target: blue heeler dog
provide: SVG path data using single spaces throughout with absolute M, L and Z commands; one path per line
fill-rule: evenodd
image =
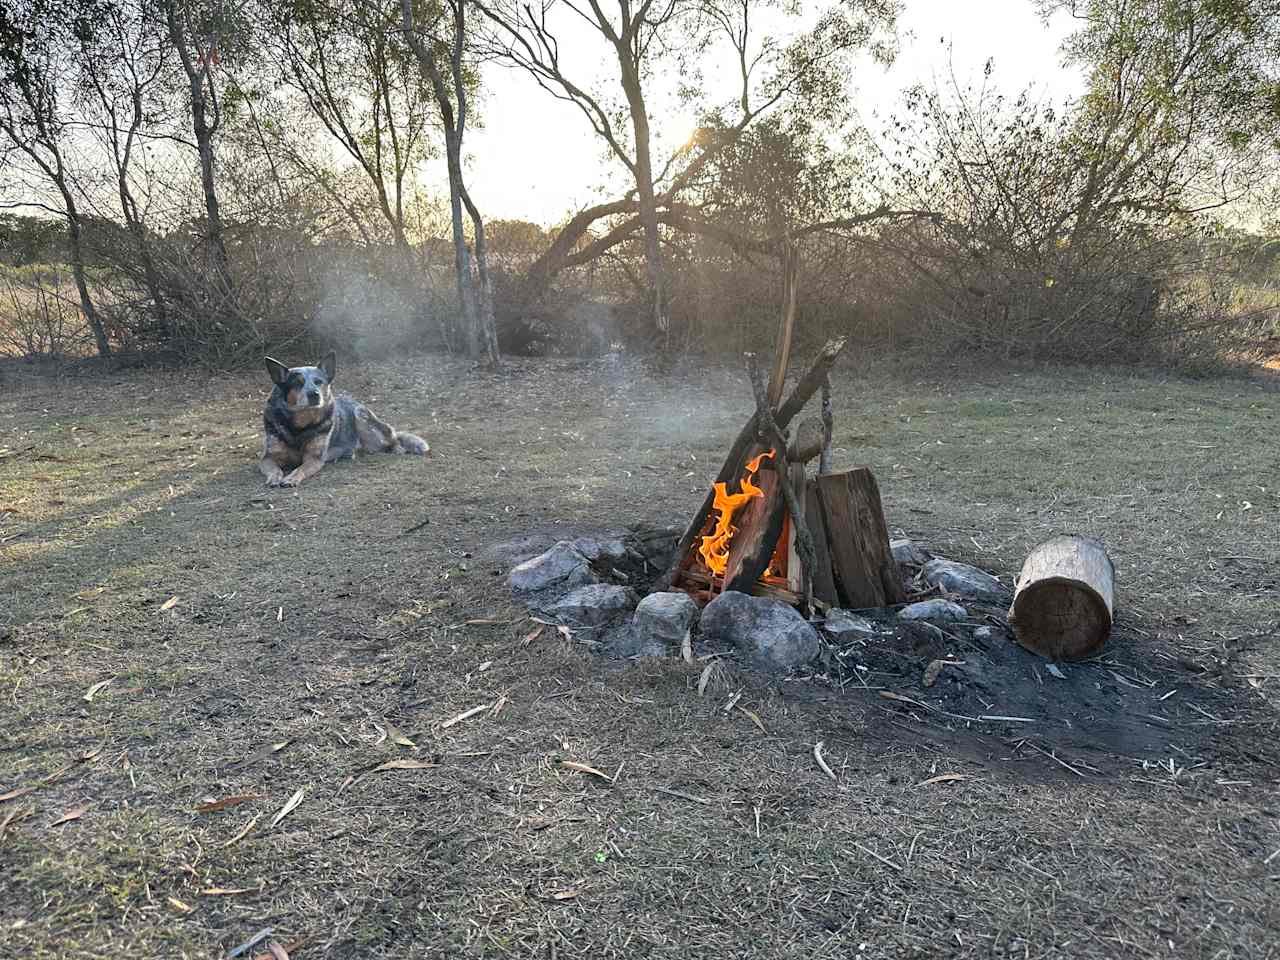
M 319 472 L 324 464 L 346 457 L 354 458 L 357 450 L 425 455 L 431 450 L 423 439 L 411 433 L 398 431 L 378 418 L 367 406 L 345 395 L 334 395 L 331 385 L 336 371 L 336 353 L 330 352 L 318 366 L 289 367 L 271 358 L 265 358 L 266 367 L 275 385 L 264 409 L 264 447 L 260 468 L 270 487 L 295 486 Z

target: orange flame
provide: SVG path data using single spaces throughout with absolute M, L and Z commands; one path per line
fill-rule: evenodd
M 727 568 L 730 544 L 738 529 L 732 525 L 732 520 L 737 511 L 752 499 L 763 496 L 763 490 L 755 485 L 754 481 L 761 462 L 774 456 L 776 451 L 770 450 L 757 456 L 746 465 L 745 475 L 741 483 L 741 493 L 729 494 L 725 482 L 714 483 L 713 510 L 720 511 L 710 535 L 703 537 L 699 550 L 700 555 L 713 574 L 724 575 Z

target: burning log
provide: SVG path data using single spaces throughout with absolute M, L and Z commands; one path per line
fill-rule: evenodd
M 772 416 L 780 431 L 785 429 L 827 378 L 828 372 L 845 347 L 846 338 L 828 341 L 806 374 L 799 380 L 789 396 Z M 697 540 L 703 533 L 714 506 L 715 490 L 714 486 L 692 518 L 677 545 L 670 567 L 654 586 L 654 590 L 667 590 L 676 581 L 687 562 Z M 733 484 L 744 475 L 744 468 L 749 459 L 762 451 L 758 443 L 759 413 L 752 415 L 739 433 L 728 453 L 716 477 L 716 483 Z
M 806 522 L 804 513 L 792 484 L 787 462 L 783 459 L 777 464 L 777 477 L 791 520 L 797 553 L 800 560 L 806 597 L 811 605 L 812 598 L 811 579 L 808 573 L 813 570 L 815 559 L 815 550 Z M 787 446 L 786 440 L 773 416 L 754 354 L 748 354 L 748 367 L 757 406 L 756 418 L 761 427 L 761 437 L 775 445 L 780 457 L 784 457 Z M 776 535 L 763 565 L 751 582 L 755 581 L 768 565 L 769 558 L 776 547 Z
M 1022 568 L 1010 612 L 1010 622 L 1020 644 L 1050 659 L 1077 659 L 1093 654 L 1108 638 L 1112 627 L 1114 600 L 1114 566 L 1101 543 L 1088 537 L 1060 536 L 1040 544 L 1028 556 Z

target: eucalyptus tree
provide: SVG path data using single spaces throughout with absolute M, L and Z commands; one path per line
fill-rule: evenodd
M 65 219 L 72 272 L 83 314 L 92 331 L 98 352 L 105 356 L 112 351 L 103 321 L 90 292 L 85 266 L 84 225 L 77 188 L 67 154 L 75 125 L 69 103 L 75 82 L 76 48 L 81 40 L 93 34 L 100 5 L 84 0 L 19 0 L 0 5 L 0 132 L 11 154 L 22 158 L 46 187 L 52 188 L 61 205 L 44 207 Z M 25 196 L 23 204 L 44 206 Z
M 495 368 L 500 363 L 484 220 L 466 185 L 462 156 L 469 110 L 468 90 L 473 44 L 467 16 L 475 4 L 466 0 L 445 0 L 445 6 L 433 10 L 410 0 L 399 0 L 404 37 L 430 83 L 444 129 L 450 198 L 452 235 L 459 298 L 469 332 L 469 354 Z M 463 206 L 470 220 L 475 244 L 474 255 L 476 270 L 473 278 L 463 222 Z
M 891 33 L 898 6 L 891 0 L 845 0 L 810 14 L 794 6 L 768 0 L 544 0 L 536 6 L 517 0 L 477 0 L 494 29 L 496 53 L 526 71 L 550 95 L 575 105 L 628 175 L 629 188 L 622 197 L 586 208 L 569 220 L 527 274 L 530 295 L 536 295 L 559 271 L 605 253 L 637 234 L 642 235 L 654 326 L 663 331 L 669 325 L 660 228 L 713 232 L 718 228 L 680 202 L 712 161 L 759 119 L 782 107 L 803 109 L 845 99 L 854 54 L 867 52 L 884 61 L 891 57 Z M 663 70 L 681 73 L 683 98 L 704 120 L 694 137 L 658 155 L 652 103 Z M 573 25 L 582 26 L 615 72 L 604 85 L 574 71 L 563 38 L 571 36 Z M 704 58 L 729 64 L 734 90 L 722 103 L 705 95 L 697 63 Z M 602 220 L 608 224 L 603 235 L 589 237 Z

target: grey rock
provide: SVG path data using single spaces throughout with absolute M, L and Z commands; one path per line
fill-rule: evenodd
M 519 537 L 491 545 L 480 552 L 478 556 L 481 561 L 509 568 L 532 558 L 546 551 L 555 543 L 557 538 L 550 536 L 534 534 Z
M 907 620 L 921 620 L 941 622 L 960 622 L 966 619 L 967 615 L 965 608 L 951 601 L 943 599 L 932 599 L 905 606 L 898 614 L 899 618 Z
M 933 556 L 919 544 L 909 539 L 895 539 L 890 541 L 890 547 L 894 560 L 901 565 L 916 567 L 923 567 Z
M 550 616 L 567 623 L 588 626 L 602 626 L 630 612 L 637 602 L 637 595 L 629 588 L 617 585 L 595 583 L 578 587 L 554 602 L 543 605 L 541 609 Z
M 700 611 L 696 602 L 685 592 L 674 591 L 650 594 L 640 601 L 632 618 L 632 628 L 637 635 L 652 637 L 667 646 L 680 646 L 699 617 Z
M 626 547 L 622 540 L 617 538 L 584 536 L 577 538 L 570 543 L 575 549 L 590 561 L 597 561 L 602 559 L 613 562 L 619 562 L 626 557 L 627 553 Z
M 588 559 L 568 541 L 560 541 L 545 552 L 520 564 L 510 572 L 509 581 L 513 593 L 518 597 L 526 599 L 553 593 L 562 593 L 597 581 L 590 567 Z
M 986 626 L 980 626 L 973 630 L 973 637 L 978 640 L 987 641 L 996 638 L 996 632 L 992 627 Z
M 875 636 L 878 632 L 872 622 L 866 619 L 839 608 L 831 608 L 823 625 L 823 630 L 839 639 L 850 640 Z
M 787 673 L 805 664 L 817 655 L 819 644 L 818 632 L 792 607 L 776 599 L 756 597 L 735 591 L 726 591 L 708 604 L 702 612 L 701 629 L 703 636 L 709 639 L 730 642 L 753 664 L 770 672 Z
M 607 635 L 603 648 L 606 655 L 615 658 L 623 659 L 637 657 L 670 657 L 673 653 L 672 648 L 662 640 L 637 628 L 629 621 L 621 624 Z
M 951 593 L 986 603 L 1001 604 L 1009 599 L 1010 591 L 994 577 L 976 567 L 943 559 L 934 559 L 927 562 L 922 571 L 923 580 L 929 585 L 942 588 Z

